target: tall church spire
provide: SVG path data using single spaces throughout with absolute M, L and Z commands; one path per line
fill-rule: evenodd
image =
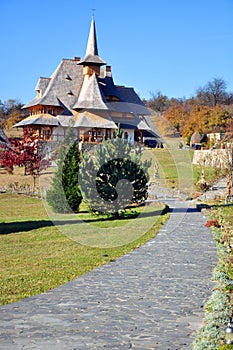
M 93 15 L 90 28 L 88 41 L 86 51 L 86 56 L 89 55 L 97 55 L 98 57 L 98 52 L 97 41 L 96 32 L 94 16 Z
M 106 62 L 100 57 L 98 53 L 97 38 L 96 34 L 95 21 L 93 16 L 92 19 L 89 34 L 86 51 L 86 55 L 85 56 L 78 64 L 85 66 L 97 66 L 99 67 L 106 64 Z

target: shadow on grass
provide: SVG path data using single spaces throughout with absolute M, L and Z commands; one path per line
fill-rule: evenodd
M 22 232 L 29 232 L 29 231 L 46 227 L 58 226 L 67 225 L 72 225 L 79 224 L 84 222 L 86 223 L 103 222 L 119 220 L 119 221 L 126 220 L 135 219 L 140 215 L 141 218 L 144 218 L 152 216 L 157 216 L 166 214 L 169 210 L 166 206 L 163 210 L 159 210 L 152 212 L 144 212 L 140 214 L 136 212 L 129 213 L 125 213 L 117 218 L 113 216 L 105 217 L 97 218 L 99 217 L 94 217 L 90 219 L 56 220 L 53 221 L 49 220 L 36 220 L 24 221 L 4 223 L 0 223 L 0 235 L 10 234 Z
M 0 226 L 0 235 L 7 234 L 22 232 L 27 232 L 32 230 L 41 228 L 46 227 L 50 227 L 54 225 L 52 221 L 48 220 L 42 220 L 38 221 L 23 221 L 17 222 L 1 223 Z
M 199 203 L 201 204 L 197 204 L 197 210 L 200 211 L 203 209 L 207 209 L 220 208 L 233 207 L 233 203 L 225 204 L 227 203 L 221 204 L 223 203 L 219 204 L 207 204 Z

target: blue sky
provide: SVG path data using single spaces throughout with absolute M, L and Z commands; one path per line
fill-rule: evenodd
M 120 85 L 133 86 L 141 98 L 148 98 L 158 90 L 169 97 L 191 97 L 198 87 L 202 86 L 216 77 L 224 78 L 228 85 L 227 90 L 233 92 L 233 0 L 146 0 L 142 1 L 126 0 L 109 1 L 105 0 L 42 0 L 38 1 L 26 0 L 0 0 L 0 7 L 1 18 L 0 22 L 1 42 L 0 71 L 0 100 L 5 101 L 10 98 L 19 98 L 24 104 L 36 96 L 34 89 L 40 76 L 49 77 L 63 58 L 72 58 L 76 56 L 84 57 L 93 8 L 96 8 L 95 15 L 99 53 L 102 58 L 111 66 L 115 83 Z

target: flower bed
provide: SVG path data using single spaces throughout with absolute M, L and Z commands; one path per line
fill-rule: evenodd
M 233 349 L 233 345 L 225 345 L 224 338 L 225 340 L 225 328 L 229 320 L 233 313 L 233 255 L 232 250 L 228 248 L 231 247 L 231 241 L 233 238 L 232 231 L 226 233 L 226 228 L 222 230 L 223 227 L 218 222 L 225 222 L 220 209 L 213 209 L 209 212 L 209 216 L 219 217 L 219 220 L 213 219 L 208 220 L 205 226 L 212 228 L 212 232 L 216 243 L 218 258 L 218 263 L 213 272 L 213 280 L 217 283 L 210 298 L 205 306 L 205 317 L 203 321 L 203 326 L 197 333 L 196 338 L 193 344 L 193 350 L 222 350 Z

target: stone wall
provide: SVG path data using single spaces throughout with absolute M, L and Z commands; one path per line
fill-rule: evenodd
M 215 149 L 211 150 L 195 150 L 194 153 L 193 160 L 193 164 L 198 164 L 198 165 L 214 167 L 221 168 L 228 168 L 231 163 L 231 156 L 232 150 L 230 149 Z

